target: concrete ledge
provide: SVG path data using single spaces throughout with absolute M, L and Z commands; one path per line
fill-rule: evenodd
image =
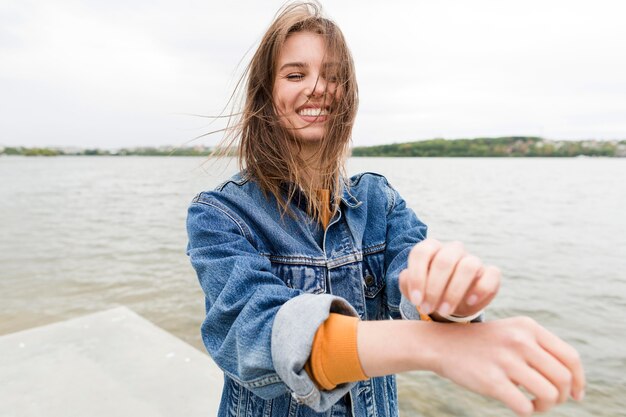
M 0 415 L 8 417 L 45 416 L 137 417 L 154 416 L 216 416 L 223 382 L 222 373 L 208 356 L 158 327 L 125 307 L 119 308 L 11 334 L 0 336 Z

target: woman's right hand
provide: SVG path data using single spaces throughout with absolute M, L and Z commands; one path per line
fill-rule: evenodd
M 582 400 L 584 395 L 585 379 L 580 357 L 574 348 L 526 316 L 465 325 L 461 324 L 450 324 L 440 325 L 432 329 L 438 334 L 428 340 L 432 349 L 439 352 L 434 371 L 458 384 L 478 393 L 500 400 L 520 416 L 527 416 L 535 412 L 546 411 L 555 405 L 566 401 L 570 395 L 577 400 Z M 522 392 L 521 387 L 534 398 L 530 399 Z

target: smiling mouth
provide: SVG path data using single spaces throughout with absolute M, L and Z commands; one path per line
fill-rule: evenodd
M 311 117 L 315 117 L 326 116 L 330 113 L 329 112 L 326 108 L 312 108 L 308 107 L 310 108 L 305 108 L 301 109 L 297 112 L 299 116 Z

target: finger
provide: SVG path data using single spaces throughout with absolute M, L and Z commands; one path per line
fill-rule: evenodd
M 538 342 L 544 349 L 561 362 L 564 366 L 568 368 L 572 375 L 571 394 L 573 398 L 580 401 L 584 395 L 584 390 L 586 382 L 581 360 L 577 351 L 571 346 L 543 327 L 539 326 L 538 333 Z
M 486 266 L 474 282 L 472 287 L 467 292 L 466 298 L 464 300 L 465 307 L 472 311 L 479 311 L 488 305 L 493 299 L 499 290 L 501 279 L 501 272 L 496 266 Z
M 442 296 L 445 290 L 457 264 L 465 254 L 465 250 L 463 246 L 460 242 L 450 242 L 442 247 L 434 256 L 431 263 L 426 280 L 424 294 L 424 300 L 421 306 L 426 315 L 438 308 Z
M 466 295 L 469 288 L 471 288 L 476 278 L 478 273 L 482 268 L 482 262 L 476 256 L 470 255 L 466 255 L 459 261 L 449 282 L 441 301 L 438 312 L 445 315 L 456 311 Z
M 511 378 L 515 384 L 524 388 L 530 394 L 535 398 L 532 400 L 534 411 L 541 412 L 546 411 L 556 405 L 559 399 L 559 391 L 546 377 L 532 367 L 525 363 L 520 363 L 511 369 L 510 374 Z
M 409 294 L 409 298 L 414 305 L 418 306 L 422 303 L 429 266 L 434 255 L 438 252 L 442 245 L 440 242 L 434 239 L 426 239 L 413 247 L 409 254 L 408 261 L 408 281 L 407 290 Z
M 572 375 L 569 369 L 553 356 L 551 354 L 539 347 L 527 359 L 528 364 L 545 377 L 558 391 L 557 403 L 562 403 L 566 401 L 572 387 Z
M 409 273 L 407 269 L 405 269 L 400 272 L 399 277 L 399 287 L 401 292 L 404 296 L 410 300 L 409 283 Z
M 493 380 L 493 389 L 489 395 L 495 399 L 502 402 L 519 416 L 523 416 L 526 417 L 531 415 L 534 409 L 532 402 L 527 398 L 513 382 L 507 378 L 503 378 L 502 380 Z

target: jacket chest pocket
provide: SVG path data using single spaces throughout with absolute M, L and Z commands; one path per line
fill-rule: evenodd
M 370 254 L 364 256 L 363 263 L 363 279 L 364 293 L 367 298 L 375 298 L 385 286 L 384 263 L 384 252 L 378 252 Z
M 301 290 L 308 293 L 318 294 L 325 293 L 326 287 L 326 268 L 322 266 L 295 264 L 288 264 L 271 261 L 272 272 L 282 280 L 288 287 Z

